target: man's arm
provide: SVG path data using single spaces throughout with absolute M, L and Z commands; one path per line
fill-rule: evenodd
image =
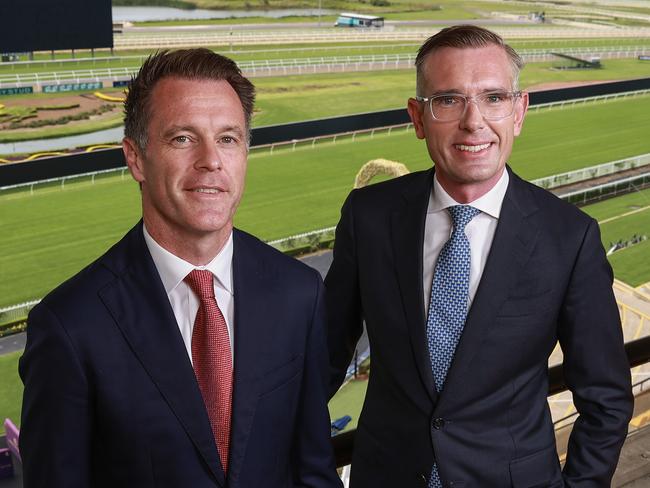
M 88 384 L 82 366 L 69 336 L 60 321 L 43 303 L 35 307 L 29 315 L 27 331 L 27 346 L 19 364 L 19 373 L 25 386 L 23 400 L 21 427 L 19 440 L 25 488 L 86 488 L 90 486 L 90 425 Z
M 359 285 L 358 270 L 354 232 L 354 219 L 352 210 L 354 191 L 346 199 L 341 211 L 341 218 L 336 229 L 334 255 L 333 261 L 325 279 L 328 320 L 328 342 L 331 372 L 329 393 L 331 398 L 335 394 L 345 378 L 346 373 L 358 341 L 363 331 L 363 321 Z
M 559 319 L 559 339 L 564 355 L 563 369 L 567 384 L 573 394 L 574 403 L 579 414 L 570 437 L 565 468 L 563 473 L 567 486 L 594 487 L 609 487 L 627 431 L 633 408 L 629 365 L 625 352 L 619 314 L 612 289 L 612 271 L 602 247 L 597 223 L 593 219 L 587 229 L 576 260 Z
M 336 470 L 330 436 L 330 420 L 327 407 L 328 359 L 325 332 L 325 313 L 322 281 L 319 275 L 314 271 L 316 286 L 316 297 L 309 335 L 307 341 L 302 381 L 300 402 L 297 414 L 296 440 L 292 450 L 294 458 L 294 483 L 297 488 L 341 488 L 342 484 Z

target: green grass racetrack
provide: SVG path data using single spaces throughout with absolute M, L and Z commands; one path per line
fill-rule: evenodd
M 62 191 L 59 184 L 35 190 L 32 196 L 28 190 L 0 194 L 0 212 L 6 232 L 0 244 L 0 307 L 40 297 L 102 253 L 138 220 L 140 214 L 138 188 L 126 175 L 124 182 L 118 177 L 100 179 L 96 184 L 67 182 Z M 423 143 L 415 138 L 413 132 L 400 130 L 392 134 L 341 140 L 316 144 L 315 148 L 307 147 L 253 153 L 250 158 L 246 193 L 236 219 L 237 226 L 268 240 L 334 225 L 337 221 L 341 203 L 351 188 L 356 173 L 367 160 L 381 157 L 402 162 L 412 171 L 430 167 L 430 162 Z M 639 154 L 650 152 L 650 141 L 647 137 L 647 114 L 650 110 L 650 96 L 607 102 L 599 102 L 568 108 L 547 110 L 529 114 L 521 137 L 516 141 L 511 163 L 515 170 L 525 178 L 532 179 Z M 621 268 L 616 273 L 621 279 L 635 283 Z M 636 231 L 621 231 L 621 238 L 627 238 Z

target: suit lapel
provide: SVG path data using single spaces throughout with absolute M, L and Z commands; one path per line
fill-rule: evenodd
M 109 253 L 103 263 L 119 276 L 113 283 L 100 291 L 101 298 L 131 348 L 198 450 L 220 486 L 225 486 L 225 479 L 205 408 L 195 375 L 162 283 L 144 241 L 140 223 Z
M 460 389 L 469 382 L 471 361 L 480 349 L 486 335 L 494 323 L 498 311 L 508 295 L 520 271 L 528 259 L 536 241 L 538 229 L 526 218 L 536 211 L 536 205 L 529 190 L 518 177 L 509 170 L 510 178 L 490 252 L 475 296 L 471 307 L 445 383 L 439 406 L 443 406 L 454 398 L 462 398 Z
M 275 305 L 271 298 L 277 283 L 257 251 L 251 248 L 251 238 L 235 228 L 233 238 L 233 276 L 235 312 L 234 329 L 235 333 L 234 344 L 234 370 L 233 411 L 228 479 L 236 486 L 244 461 L 247 445 L 258 400 L 261 375 L 265 370 L 263 363 L 265 356 L 265 348 L 272 340 L 272 327 L 264 327 L 273 315 Z
M 402 208 L 392 214 L 391 226 L 391 235 L 393 244 L 395 265 L 403 306 L 407 321 L 411 344 L 420 376 L 427 392 L 434 403 L 438 401 L 427 346 L 422 282 L 423 272 L 422 259 L 426 213 L 433 180 L 433 170 L 424 172 L 404 194 L 404 204 Z

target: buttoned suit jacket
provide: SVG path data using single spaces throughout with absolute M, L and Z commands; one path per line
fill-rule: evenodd
M 509 170 L 510 177 L 493 242 L 442 392 L 436 393 L 427 346 L 422 257 L 426 213 L 433 180 L 433 170 L 418 172 L 351 192 L 344 205 L 336 233 L 334 260 L 326 279 L 333 394 L 341 383 L 365 321 L 370 344 L 371 370 L 364 404 L 357 430 L 353 455 L 351 488 L 425 487 L 435 460 L 444 487 L 608 487 L 625 437 L 632 408 L 629 367 L 624 350 L 621 326 L 612 288 L 612 273 L 601 245 L 597 223 L 575 207 L 520 179 Z M 548 403 L 548 358 L 559 339 L 564 355 L 564 374 L 579 413 L 569 443 L 566 465 L 561 473 Z
M 102 257 L 51 293 L 31 311 L 28 321 L 26 350 L 20 362 L 20 373 L 25 385 L 20 443 L 26 488 L 150 487 L 237 488 L 339 487 L 329 439 L 329 420 L 326 404 L 328 378 L 321 279 L 316 271 L 278 252 L 242 231 L 233 230 L 234 332 L 234 382 L 229 466 L 227 478 L 222 468 L 196 378 L 165 290 L 146 246 L 141 222 Z

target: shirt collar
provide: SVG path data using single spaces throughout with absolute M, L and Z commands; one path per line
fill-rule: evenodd
M 232 272 L 233 242 L 233 237 L 231 232 L 224 246 L 217 255 L 206 266 L 196 266 L 182 259 L 168 251 L 158 244 L 148 232 L 143 223 L 143 231 L 145 242 L 160 276 L 166 292 L 169 295 L 184 279 L 193 269 L 207 269 L 215 276 L 220 286 L 233 295 Z
M 509 176 L 508 171 L 504 169 L 502 175 L 495 185 L 485 194 L 472 202 L 469 202 L 470 205 L 497 219 L 499 218 L 502 205 L 509 182 Z M 445 209 L 451 206 L 460 205 L 447 193 L 439 182 L 434 171 L 434 177 L 433 188 L 429 203 L 428 213 L 434 213 Z

